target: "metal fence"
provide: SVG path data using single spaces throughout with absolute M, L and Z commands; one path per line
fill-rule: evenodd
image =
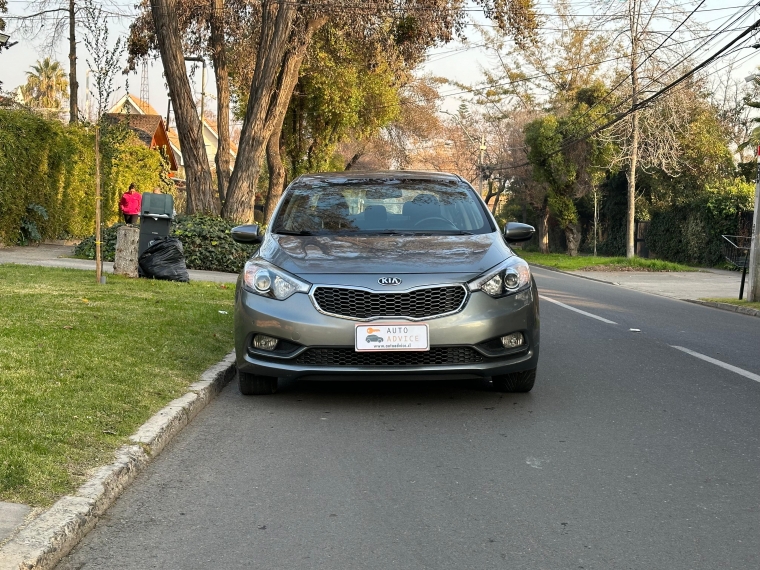
M 739 299 L 742 301 L 747 271 L 749 264 L 751 241 L 751 236 L 744 236 L 722 235 L 724 241 L 722 245 L 722 252 L 726 260 L 737 268 L 742 270 L 742 275 L 740 288 Z

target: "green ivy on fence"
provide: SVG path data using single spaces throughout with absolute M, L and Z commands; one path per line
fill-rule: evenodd
M 712 185 L 708 185 L 705 192 L 697 196 L 691 203 L 669 207 L 663 210 L 652 212 L 651 222 L 646 239 L 649 249 L 659 258 L 671 261 L 706 266 L 718 265 L 723 259 L 721 250 L 723 242 L 721 235 L 727 234 L 733 235 L 739 230 L 741 213 L 753 210 L 754 186 L 741 178 L 724 180 Z

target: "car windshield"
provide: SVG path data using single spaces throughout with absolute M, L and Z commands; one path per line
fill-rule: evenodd
M 458 181 L 406 179 L 380 180 L 320 180 L 291 186 L 285 196 L 273 226 L 273 233 L 294 235 L 365 234 L 438 234 L 449 235 L 490 233 L 495 231 L 475 193 L 466 185 Z

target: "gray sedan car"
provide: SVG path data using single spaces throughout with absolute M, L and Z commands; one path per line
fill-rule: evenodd
M 333 378 L 341 376 L 359 379 L 458 379 L 491 377 L 497 390 L 525 393 L 533 388 L 539 354 L 539 309 L 537 289 L 528 265 L 507 244 L 531 238 L 533 227 L 510 222 L 502 233 L 481 198 L 468 183 L 456 175 L 426 172 L 394 171 L 304 175 L 292 182 L 285 191 L 265 233 L 256 224 L 233 228 L 233 239 L 242 243 L 261 243 L 258 252 L 247 263 L 238 281 L 235 306 L 235 339 L 240 392 L 247 395 L 275 393 L 279 378 Z

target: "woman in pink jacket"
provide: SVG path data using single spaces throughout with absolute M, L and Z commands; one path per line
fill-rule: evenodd
M 122 195 L 119 205 L 121 213 L 123 214 L 125 223 L 130 224 L 136 224 L 141 210 L 141 194 L 136 191 L 134 182 L 129 185 L 128 191 Z

